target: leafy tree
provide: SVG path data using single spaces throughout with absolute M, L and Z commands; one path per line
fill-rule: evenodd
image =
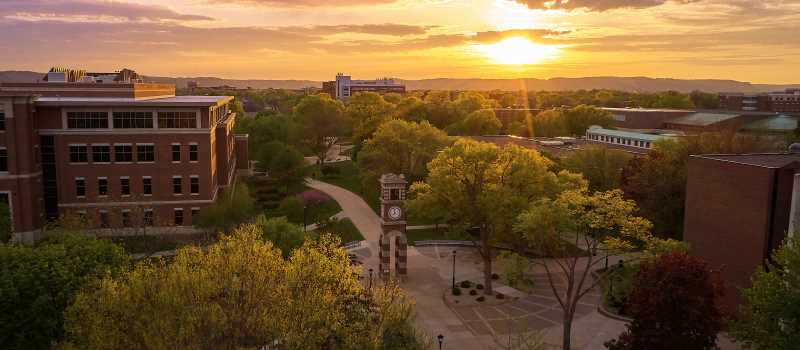
M 0 203 L 0 244 L 8 242 L 12 238 L 13 227 L 11 217 L 11 213 L 9 205 L 5 203 Z
M 432 160 L 440 150 L 452 143 L 446 133 L 426 122 L 416 123 L 399 120 L 391 120 L 381 125 L 374 134 L 372 138 L 366 141 L 357 162 L 362 178 L 362 183 L 365 189 L 377 189 L 378 179 L 382 174 L 389 173 L 404 174 L 411 182 L 423 179 L 427 173 L 426 164 Z
M 295 148 L 287 145 L 275 153 L 270 162 L 268 169 L 270 177 L 276 180 L 281 184 L 286 186 L 303 181 L 303 174 L 305 166 L 305 161 L 302 153 Z
M 394 115 L 396 105 L 385 101 L 381 95 L 371 92 L 359 92 L 348 98 L 345 111 L 348 119 L 352 121 L 353 125 L 353 141 L 355 145 L 359 145 L 365 140 L 371 137 L 380 124 L 390 119 Z
M 428 110 L 424 102 L 418 98 L 411 96 L 412 97 L 407 97 L 397 103 L 396 116 L 401 119 L 409 121 L 418 122 L 425 120 L 429 120 Z
M 296 121 L 299 125 L 299 130 L 301 142 L 310 152 L 317 156 L 321 165 L 324 165 L 328 153 L 339 137 L 344 136 L 347 130 L 348 121 L 344 114 L 344 106 L 340 101 L 332 99 L 323 95 L 311 95 L 303 98 L 294 109 L 294 116 Z
M 722 291 L 720 283 L 713 276 L 707 263 L 686 253 L 675 252 L 642 263 L 636 276 L 632 292 L 628 297 L 627 311 L 634 320 L 627 325 L 627 330 L 616 339 L 606 343 L 607 348 L 613 350 L 658 349 L 717 349 L 716 343 L 717 337 L 723 326 L 723 317 L 719 302 Z
M 461 139 L 437 155 L 428 165 L 429 173 L 424 182 L 413 183 L 411 190 L 413 199 L 408 202 L 408 212 L 420 212 L 428 210 L 448 211 L 452 224 L 478 228 L 478 250 L 483 259 L 486 294 L 492 294 L 492 245 L 501 238 L 508 236 L 516 216 L 526 208 L 530 202 L 555 194 L 562 188 L 559 177 L 548 169 L 550 162 L 541 156 L 538 152 L 513 145 L 507 146 L 501 149 L 492 144 Z
M 191 247 L 181 248 L 171 264 L 162 261 L 138 264 L 134 270 L 119 277 L 108 277 L 81 293 L 66 313 L 70 345 L 82 349 L 228 349 L 272 347 L 291 349 L 375 349 L 390 348 L 399 342 L 411 344 L 410 349 L 421 349 L 427 344 L 415 333 L 390 337 L 398 324 L 412 329 L 413 309 L 407 296 L 394 285 L 378 285 L 367 291 L 357 278 L 360 271 L 352 269 L 346 252 L 340 248 L 338 239 L 326 235 L 318 240 L 308 240 L 287 258 L 271 242 L 261 240 L 259 227 L 246 224 L 208 248 Z
M 200 210 L 194 224 L 197 227 L 219 231 L 228 232 L 252 217 L 255 211 L 255 201 L 251 196 L 248 187 L 243 183 L 237 183 L 232 192 L 224 193 L 220 196 L 216 202 Z
M 255 152 L 254 151 L 253 157 L 257 162 L 256 168 L 261 171 L 269 172 L 273 158 L 274 160 L 275 155 L 279 153 L 287 147 L 287 146 L 284 142 L 276 140 L 268 142 L 264 144 Z
M 502 126 L 502 124 L 495 114 L 493 110 L 489 109 L 482 109 L 470 113 L 462 120 L 447 127 L 448 134 L 455 135 L 491 135 L 498 134 Z
M 580 105 L 575 107 L 562 110 L 562 116 L 564 117 L 567 130 L 571 136 L 581 135 L 585 135 L 588 128 L 593 125 L 598 125 L 607 128 L 613 128 L 614 124 L 612 113 L 587 105 Z
M 567 136 L 569 133 L 568 127 L 561 111 L 555 109 L 551 109 L 541 113 L 534 118 L 532 124 L 533 136 L 540 137 L 546 137 Z
M 293 250 L 301 246 L 305 239 L 305 233 L 303 229 L 300 225 L 293 224 L 288 221 L 286 217 L 267 218 L 262 215 L 256 219 L 255 224 L 261 232 L 261 238 L 272 242 L 274 246 L 282 251 L 284 257 L 288 257 Z
M 650 107 L 661 108 L 682 108 L 686 109 L 695 108 L 694 104 L 688 95 L 675 91 L 667 91 L 665 92 L 659 93 L 657 101 Z
M 424 100 L 425 104 L 427 120 L 432 124 L 438 128 L 443 129 L 454 122 L 460 119 L 451 106 L 450 92 L 446 91 L 431 91 L 426 95 Z
M 800 335 L 800 241 L 795 233 L 794 238 L 789 238 L 782 246 L 772 254 L 772 258 L 756 271 L 752 279 L 752 286 L 743 290 L 745 302 L 741 305 L 739 315 L 731 322 L 730 332 L 737 340 L 749 348 L 762 349 L 800 349 Z
M 512 287 L 517 287 L 526 280 L 525 273 L 530 265 L 529 261 L 525 256 L 515 253 L 503 250 L 497 258 L 497 262 L 501 269 L 504 280 Z
M 72 302 L 76 294 L 93 278 L 121 272 L 128 266 L 128 256 L 122 248 L 106 240 L 73 235 L 61 235 L 55 238 L 45 241 L 36 246 L 8 245 L 0 244 L 0 349 L 49 349 L 53 343 L 61 340 L 64 335 L 63 320 L 63 312 Z
M 691 100 L 693 105 L 697 108 L 704 109 L 715 109 L 719 108 L 719 95 L 715 93 L 708 93 L 696 90 L 693 90 L 689 95 L 690 100 Z
M 289 221 L 294 222 L 303 223 L 304 204 L 303 199 L 299 196 L 289 196 L 281 200 L 278 210 L 280 214 L 288 219 Z
M 248 147 L 252 155 L 259 156 L 265 145 L 271 142 L 276 141 L 287 144 L 292 143 L 296 138 L 297 130 L 297 126 L 292 119 L 284 115 L 277 114 L 267 115 L 260 115 L 254 118 L 237 118 L 236 129 L 237 133 L 249 135 Z
M 623 170 L 627 164 L 633 157 L 629 154 L 623 151 L 610 149 L 603 147 L 588 147 L 577 151 L 569 153 L 561 159 L 561 165 L 568 170 L 574 172 L 582 174 L 589 183 L 589 189 L 593 191 L 605 191 L 615 189 L 620 187 L 620 180 Z
M 546 262 L 538 262 L 545 270 L 554 295 L 563 311 L 563 349 L 570 350 L 572 324 L 578 302 L 598 284 L 601 279 L 593 280 L 590 276 L 592 270 L 615 251 L 623 251 L 645 247 L 652 239 L 649 233 L 652 225 L 646 219 L 635 216 L 636 208 L 635 202 L 623 199 L 621 191 L 596 192 L 590 195 L 585 189 L 564 191 L 554 199 L 542 199 L 535 201 L 533 205 L 519 216 L 514 228 L 517 233 L 527 236 L 531 249 L 540 251 L 542 255 L 554 257 Z M 577 246 L 587 251 L 588 257 L 575 252 Z M 555 286 L 562 281 L 567 285 L 560 292 Z

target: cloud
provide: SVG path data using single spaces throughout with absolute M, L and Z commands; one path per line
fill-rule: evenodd
M 426 32 L 434 26 L 424 26 L 384 23 L 385 24 L 335 25 L 321 25 L 305 27 L 281 27 L 280 30 L 288 32 L 303 33 L 313 35 L 325 35 L 347 33 L 354 33 L 380 35 L 397 36 L 422 35 L 428 33 Z
M 569 34 L 571 31 L 562 31 L 546 29 L 514 29 L 516 30 L 478 32 L 473 36 L 472 40 L 484 43 L 490 42 L 494 42 L 511 37 L 523 37 L 535 41 L 547 38 L 557 37 L 563 35 Z
M 79 20 L 86 21 L 116 19 L 120 21 L 195 21 L 212 20 L 212 18 L 205 16 L 179 13 L 164 6 L 147 5 L 115 1 L 57 0 L 2 0 L 0 4 L 0 17 L 22 18 L 28 20 L 72 21 Z
M 394 3 L 399 0 L 206 0 L 211 3 L 233 3 L 245 5 L 260 6 L 283 7 L 339 7 L 348 6 L 371 5 L 377 5 Z
M 624 8 L 648 8 L 662 5 L 668 2 L 687 3 L 699 1 L 700 0 L 515 0 L 519 3 L 523 4 L 532 9 L 551 10 L 565 10 L 570 11 L 579 9 L 583 9 L 589 11 L 603 11 Z

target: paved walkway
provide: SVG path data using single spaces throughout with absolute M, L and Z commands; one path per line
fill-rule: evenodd
M 543 331 L 547 344 L 560 345 L 561 330 L 560 325 L 561 312 L 546 281 L 538 274 L 536 278 L 538 283 L 533 294 L 500 306 L 481 305 L 477 306 L 450 307 L 444 303 L 444 294 L 451 284 L 452 274 L 452 247 L 440 248 L 436 246 L 424 247 L 408 247 L 408 280 L 401 285 L 416 302 L 417 322 L 420 327 L 433 337 L 439 334 L 445 335 L 444 349 L 504 349 L 511 328 L 523 326 Z M 339 203 L 344 213 L 364 235 L 365 241 L 362 247 L 351 251 L 361 257 L 366 272 L 370 267 L 378 272 L 378 241 L 381 233 L 380 219 L 361 197 L 342 188 L 316 180 L 307 179 L 308 186 L 326 193 Z M 624 328 L 624 323 L 601 316 L 596 310 L 596 303 L 599 299 L 599 293 L 593 293 L 583 299 L 573 325 L 573 349 L 604 349 L 602 343 L 617 336 Z M 479 282 L 482 278 L 482 262 L 473 248 L 457 247 L 456 281 L 468 279 Z M 510 295 L 511 288 L 498 283 L 495 289 Z

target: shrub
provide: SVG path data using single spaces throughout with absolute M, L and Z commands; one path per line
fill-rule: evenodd
M 481 296 L 477 298 L 476 301 L 480 302 L 484 302 L 485 301 L 485 297 L 483 296 Z
M 516 253 L 504 251 L 497 258 L 498 265 L 501 269 L 504 275 L 506 283 L 514 288 L 524 281 L 525 277 L 524 275 L 528 268 L 529 262 L 527 258 Z M 499 277 L 496 273 L 492 275 L 492 279 L 498 279 Z
M 481 284 L 477 284 L 476 287 L 476 289 L 480 290 L 484 289 L 484 286 Z
M 496 296 L 497 299 L 504 299 L 505 297 L 505 295 L 501 293 L 497 293 Z
M 472 286 L 472 282 L 467 280 L 463 280 L 465 281 L 460 282 L 460 286 L 463 288 L 470 288 Z
M 501 277 L 496 273 L 492 273 L 491 277 L 493 280 L 497 280 Z
M 461 289 L 458 287 L 456 287 L 452 289 L 452 295 L 457 296 L 461 295 Z
M 280 203 L 278 210 L 281 216 L 285 216 L 289 221 L 294 222 L 298 222 L 302 223 L 303 219 L 303 200 L 298 196 L 290 196 L 283 199 Z
M 338 175 L 340 174 L 340 170 L 338 168 L 331 166 L 323 166 L 321 170 L 323 176 L 333 176 Z
M 472 289 L 471 291 L 470 289 L 469 295 L 473 296 L 478 294 L 476 290 Z

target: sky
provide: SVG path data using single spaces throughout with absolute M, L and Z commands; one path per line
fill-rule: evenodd
M 204 76 L 243 79 L 289 79 L 332 80 L 338 71 L 359 79 L 394 77 L 406 79 L 441 78 L 539 78 L 605 76 L 641 76 L 688 79 L 727 79 L 762 83 L 800 83 L 800 0 L 355 0 L 117 0 L 0 0 L 0 70 L 47 70 L 54 65 L 106 72 L 128 67 L 146 75 L 197 77 Z

